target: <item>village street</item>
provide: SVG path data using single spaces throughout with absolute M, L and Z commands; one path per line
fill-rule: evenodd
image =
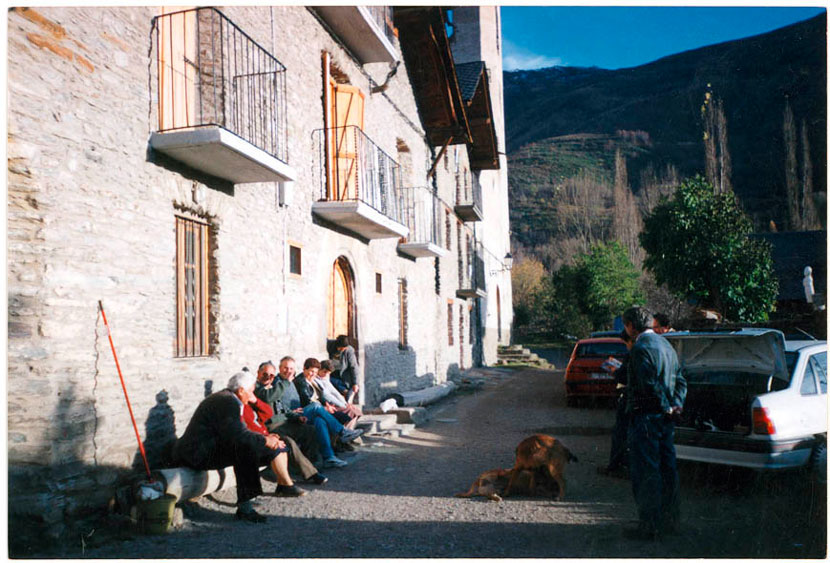
M 479 557 L 498 558 L 521 557 L 731 557 L 823 557 L 826 542 L 822 492 L 811 493 L 799 473 L 754 479 L 750 475 L 685 465 L 681 468 L 682 534 L 653 544 L 625 540 L 620 532 L 636 518 L 629 481 L 597 475 L 596 468 L 607 460 L 614 410 L 606 408 L 566 408 L 561 371 L 486 369 L 472 371 L 485 381 L 477 391 L 459 393 L 429 408 L 430 420 L 406 437 L 368 441 L 356 453 L 343 455 L 352 463 L 345 469 L 326 471 L 331 481 L 322 487 L 305 486 L 309 493 L 298 500 L 263 496 L 260 510 L 270 517 L 264 526 L 241 522 L 233 519 L 235 492 L 229 490 L 186 507 L 184 528 L 164 536 L 133 536 L 67 555 L 93 558 L 308 557 Z M 539 431 L 559 437 L 580 460 L 567 467 L 568 490 L 562 502 L 541 498 L 509 498 L 501 502 L 455 498 L 452 494 L 466 490 L 481 471 L 513 465 L 513 449 L 522 438 Z M 265 482 L 266 492 L 275 486 Z

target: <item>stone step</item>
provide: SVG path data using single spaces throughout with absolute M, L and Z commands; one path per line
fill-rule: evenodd
M 424 423 L 427 419 L 427 412 L 425 407 L 408 407 L 404 406 L 389 410 L 385 413 L 378 408 L 364 410 L 365 415 L 371 414 L 374 415 L 378 414 L 396 415 L 398 424 L 413 424 L 418 425 Z
M 397 426 L 397 420 L 398 418 L 396 414 L 364 414 L 357 423 L 357 427 L 363 429 L 365 434 L 369 435 L 383 431 Z

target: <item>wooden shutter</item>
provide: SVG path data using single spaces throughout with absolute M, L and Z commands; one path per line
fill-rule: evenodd
M 157 21 L 159 27 L 157 36 L 159 44 L 157 45 L 159 92 L 159 131 L 187 127 L 195 125 L 196 83 L 196 68 L 193 62 L 197 60 L 196 27 L 196 10 L 183 11 L 187 8 L 161 7 L 161 15 Z
M 209 354 L 208 279 L 208 226 L 203 223 L 176 216 L 177 308 L 176 355 L 180 357 L 202 356 Z
M 328 198 L 341 201 L 359 198 L 358 172 L 360 143 L 361 144 L 360 132 L 363 128 L 364 108 L 364 97 L 361 91 L 354 86 L 336 83 L 330 79 L 328 85 L 328 98 L 330 107 L 327 113 L 328 127 L 333 129 L 329 138 L 331 145 L 329 152 L 329 189 Z

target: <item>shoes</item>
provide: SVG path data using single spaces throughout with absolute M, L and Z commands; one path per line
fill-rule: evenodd
M 623 536 L 627 539 L 639 541 L 656 541 L 660 539 L 660 535 L 657 530 L 652 527 L 641 524 L 636 527 L 623 530 Z
M 352 441 L 359 437 L 363 434 L 363 430 L 359 429 L 353 430 L 344 428 L 342 432 L 340 433 L 339 437 L 341 444 L 347 444 Z
M 267 521 L 267 517 L 257 512 L 253 507 L 251 501 L 247 501 L 239 506 L 235 515 L 237 519 L 255 523 L 264 523 Z
M 336 444 L 333 445 L 333 448 L 336 453 L 340 453 L 346 451 L 355 451 L 355 446 L 351 443 L 342 443 L 339 439 Z
M 328 478 L 318 472 L 313 475 L 304 481 L 307 483 L 314 485 L 321 485 L 325 484 L 328 480 Z
M 329 468 L 341 468 L 346 466 L 349 464 L 345 461 L 340 459 L 335 456 L 331 456 L 333 457 L 327 459 L 323 461 L 323 466 Z
M 278 484 L 275 490 L 274 495 L 278 497 L 299 497 L 304 495 L 308 492 L 299 488 L 295 485 L 284 485 Z

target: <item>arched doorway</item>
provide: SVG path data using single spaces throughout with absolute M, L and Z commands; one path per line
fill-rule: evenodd
M 358 345 L 356 317 L 356 305 L 354 301 L 354 274 L 347 258 L 340 256 L 335 260 L 330 277 L 328 289 L 328 339 L 334 339 L 341 334 L 345 334 L 349 336 L 355 349 L 358 350 Z

